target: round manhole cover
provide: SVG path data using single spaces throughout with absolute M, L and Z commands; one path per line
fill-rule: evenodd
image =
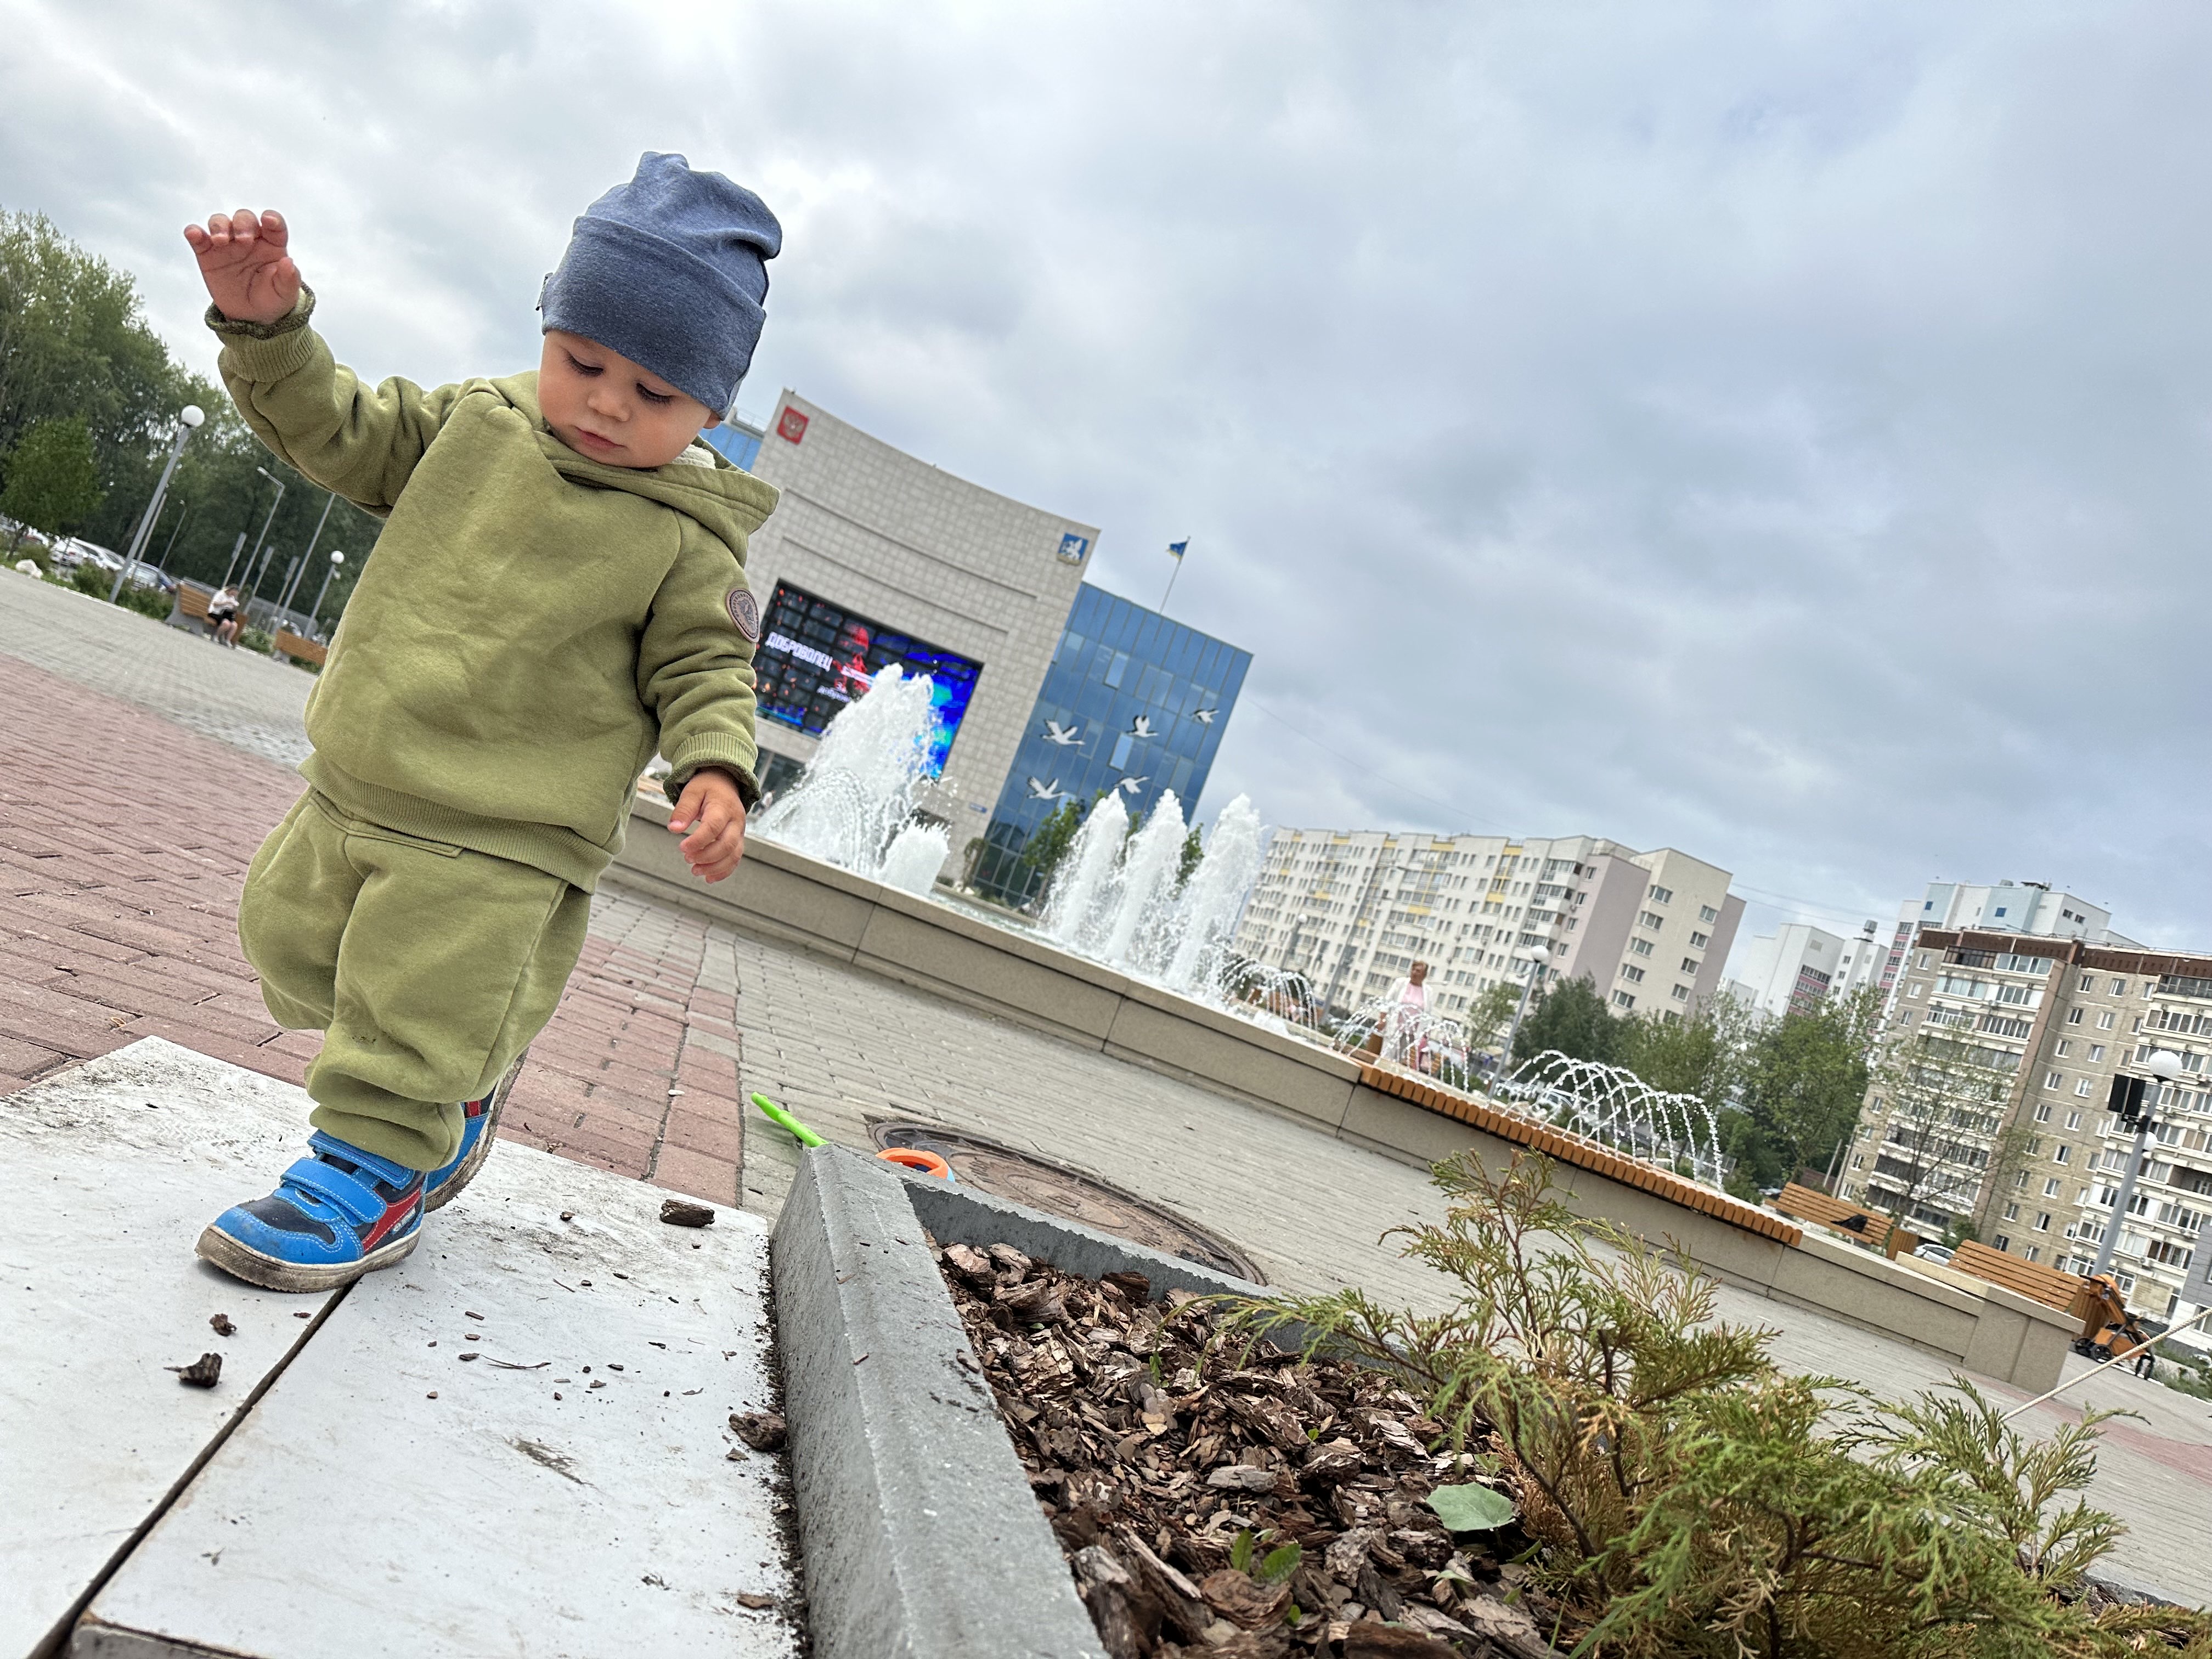
M 945 1158 L 957 1181 L 994 1195 L 1120 1237 L 1146 1247 L 1260 1285 L 1268 1281 L 1243 1251 L 1164 1206 L 1145 1200 L 1090 1175 L 975 1136 L 926 1123 L 884 1121 L 870 1126 L 877 1146 L 928 1150 Z

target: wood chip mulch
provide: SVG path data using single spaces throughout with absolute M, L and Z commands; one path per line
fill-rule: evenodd
M 935 1251 L 1013 1442 L 1112 1659 L 1552 1659 L 1556 1609 L 1527 1586 L 1518 1557 L 1530 1542 L 1516 1524 L 1484 1534 L 1450 1534 L 1424 1500 L 1436 1486 L 1477 1480 L 1472 1458 L 1429 1451 L 1445 1434 L 1389 1376 L 1358 1366 L 1257 1351 L 1238 1369 L 1242 1343 L 1215 1343 L 1212 1310 L 1178 1291 L 1155 1305 L 1141 1275 L 1114 1273 L 1094 1283 L 1061 1273 L 1001 1244 L 984 1251 L 956 1243 Z

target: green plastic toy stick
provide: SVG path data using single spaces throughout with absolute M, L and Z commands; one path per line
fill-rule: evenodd
M 803 1145 L 811 1147 L 827 1145 L 825 1139 L 797 1120 L 779 1105 L 757 1091 L 750 1096 L 751 1102 L 770 1120 L 790 1133 Z

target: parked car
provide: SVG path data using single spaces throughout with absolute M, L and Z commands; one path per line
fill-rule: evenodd
M 88 562 L 111 572 L 120 571 L 125 562 L 123 556 L 106 547 L 76 538 L 64 538 L 54 543 L 53 554 L 56 562 L 73 568 Z
M 111 574 L 122 570 L 125 562 L 124 556 L 104 546 L 72 538 L 56 541 L 51 556 L 56 566 L 73 571 L 88 564 Z M 165 592 L 174 592 L 175 580 L 143 560 L 131 567 L 129 582 L 134 587 L 155 587 Z
M 1934 1262 L 1939 1265 L 1947 1264 L 1953 1259 L 1954 1252 L 1952 1249 L 1937 1243 L 1927 1243 L 1920 1245 L 1911 1252 L 1914 1256 Z

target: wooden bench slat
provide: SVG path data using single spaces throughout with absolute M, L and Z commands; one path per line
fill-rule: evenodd
M 1960 1243 L 1949 1266 L 2058 1310 L 2080 1312 L 2087 1282 L 2080 1275 L 2028 1261 L 1969 1239 Z
M 279 630 L 274 637 L 276 649 L 285 654 L 320 664 L 327 660 L 327 647 L 287 630 Z

